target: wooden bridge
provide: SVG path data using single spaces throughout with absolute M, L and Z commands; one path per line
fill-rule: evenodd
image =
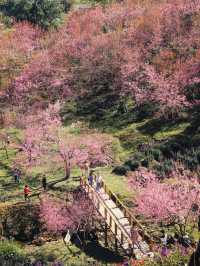
M 151 236 L 147 232 L 145 228 L 132 214 L 129 210 L 119 199 L 107 186 L 103 180 L 102 186 L 98 192 L 96 191 L 95 187 L 89 185 L 86 179 L 80 179 L 80 184 L 82 188 L 87 194 L 93 203 L 96 209 L 104 221 L 105 242 L 105 246 L 109 245 L 108 244 L 109 240 L 114 242 L 114 246 L 116 251 L 122 250 L 127 255 L 135 255 L 136 259 L 144 258 L 152 254 L 150 251 Z M 39 196 L 43 192 L 42 187 L 37 188 L 37 192 L 32 194 L 31 197 Z M 48 183 L 49 188 L 53 185 L 66 180 L 67 179 L 61 179 L 56 181 Z M 139 231 L 137 242 L 133 236 L 133 230 Z M 26 203 L 24 202 L 18 202 L 17 205 Z M 112 234 L 112 239 L 108 237 Z
M 111 231 L 114 238 L 116 251 L 120 248 L 128 255 L 134 254 L 136 258 L 140 259 L 151 255 L 149 244 L 151 242 L 151 238 L 142 225 L 130 212 L 112 191 L 111 192 L 105 183 L 106 182 L 102 182 L 102 188 L 97 192 L 94 187 L 90 186 L 86 180 L 81 180 L 81 185 L 92 201 L 97 210 L 104 220 L 105 222 L 105 245 L 108 241 L 107 236 L 107 230 Z M 133 230 L 139 231 L 137 242 L 134 243 L 133 236 Z

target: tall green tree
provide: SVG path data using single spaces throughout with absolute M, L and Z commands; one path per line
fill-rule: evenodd
M 63 13 L 67 11 L 69 7 L 69 4 L 67 7 L 67 2 L 62 0 L 5 0 L 2 2 L 0 2 L 0 12 L 1 12 L 5 15 L 11 17 L 13 17 L 18 21 L 26 20 L 38 25 L 45 29 L 47 29 L 51 27 L 56 27 L 61 23 L 63 15 Z

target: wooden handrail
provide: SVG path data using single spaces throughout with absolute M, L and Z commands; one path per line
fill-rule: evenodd
M 115 203 L 123 212 L 124 216 L 129 220 L 131 226 L 137 225 L 143 232 L 146 237 L 150 240 L 151 240 L 151 238 L 149 234 L 146 231 L 142 224 L 132 215 L 130 211 L 120 200 L 115 193 L 111 191 L 105 183 L 106 182 L 102 181 L 104 190 Z
M 105 209 L 106 207 L 112 215 L 113 216 L 112 219 L 115 225 L 116 224 L 117 224 L 120 231 L 123 232 L 123 233 L 126 237 L 129 243 L 132 244 L 131 237 L 125 228 L 123 228 L 116 218 L 115 215 L 111 209 L 107 207 L 107 206 L 104 202 L 103 198 L 99 195 L 101 194 L 95 193 L 94 187 L 93 189 L 89 184 L 86 183 L 88 182 L 84 182 L 85 189 L 87 190 L 91 188 L 92 189 L 91 191 L 93 194 L 94 192 L 98 199 L 100 198 L 101 201 Z
M 146 231 L 143 225 L 132 215 L 130 211 L 120 200 L 115 193 L 110 190 L 104 181 L 102 181 L 102 185 L 105 191 L 105 193 L 109 195 L 110 199 L 112 199 L 120 210 L 123 212 L 124 216 L 128 219 L 131 226 L 132 228 L 135 224 L 136 225 L 142 230 L 143 235 L 148 241 L 153 242 L 151 237 Z M 95 179 L 96 181 L 96 178 Z

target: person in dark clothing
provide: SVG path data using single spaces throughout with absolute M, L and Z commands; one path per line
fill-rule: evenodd
M 89 178 L 88 176 L 88 181 L 90 186 L 93 186 L 94 180 L 94 171 L 90 171 Z
M 47 182 L 45 174 L 42 179 L 42 185 L 45 192 L 47 188 Z
M 16 168 L 14 170 L 14 177 L 15 183 L 19 183 L 20 181 L 20 170 Z

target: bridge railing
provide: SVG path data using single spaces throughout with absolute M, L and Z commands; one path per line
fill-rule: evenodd
M 129 246 L 129 249 L 132 249 L 132 245 L 133 245 L 130 234 L 128 232 L 125 228 L 124 229 L 120 223 L 119 223 L 112 210 L 105 204 L 104 200 L 99 193 L 96 193 L 95 189 L 88 184 L 87 181 L 84 180 L 81 184 L 85 189 L 90 196 L 93 202 L 98 201 L 95 203 L 98 210 L 100 211 L 100 205 L 102 209 L 103 207 L 103 213 L 101 213 L 101 214 L 107 223 L 110 228 L 112 227 L 113 228 L 113 232 L 115 236 L 115 245 L 117 249 L 118 243 L 119 243 L 122 247 L 124 243 L 127 242 Z
M 108 194 L 109 197 L 123 213 L 126 218 L 128 219 L 131 226 L 132 227 L 137 226 L 140 230 L 141 228 L 141 233 L 144 238 L 149 242 L 152 242 L 151 236 L 147 233 L 145 227 L 134 217 L 130 211 L 122 202 L 114 192 L 110 190 L 108 186 L 107 185 L 103 179 L 102 181 L 102 186 L 106 194 Z M 84 178 L 85 180 L 87 179 L 85 178 Z

